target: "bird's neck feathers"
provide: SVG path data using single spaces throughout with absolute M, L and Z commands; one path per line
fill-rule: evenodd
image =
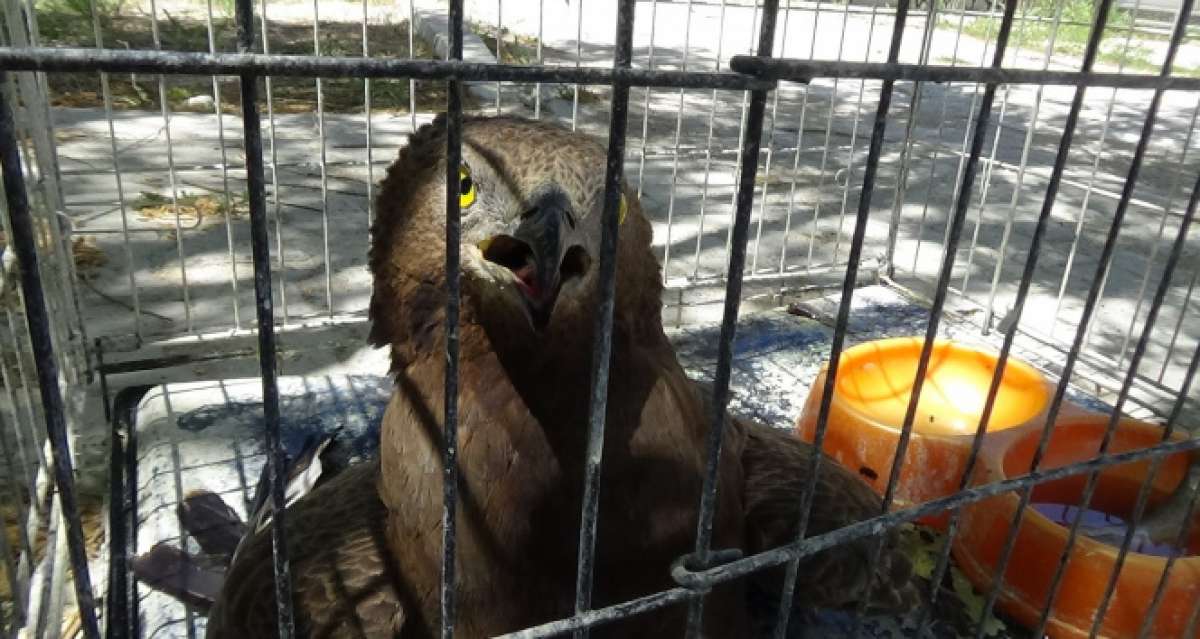
M 472 359 L 498 356 L 508 368 L 536 370 L 539 374 L 568 375 L 577 370 L 590 370 L 593 338 L 599 309 L 598 262 L 580 291 L 560 297 L 549 325 L 541 332 L 533 331 L 515 296 L 498 291 L 495 282 L 483 280 L 469 262 L 479 259 L 468 246 L 462 249 L 464 267 L 460 271 L 459 341 L 462 366 L 470 367 Z M 444 229 L 427 221 L 405 220 L 372 246 L 371 262 L 376 279 L 370 306 L 372 344 L 391 348 L 393 373 L 401 371 L 422 360 L 443 361 L 447 299 L 445 272 Z M 613 333 L 645 348 L 670 349 L 661 323 L 662 285 L 657 262 L 650 249 L 650 225 L 640 214 L 621 226 L 622 240 L 618 243 L 616 294 L 613 313 Z

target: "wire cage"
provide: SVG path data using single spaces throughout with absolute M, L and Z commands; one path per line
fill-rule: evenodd
M 825 438 L 836 371 L 853 334 L 855 293 L 877 282 L 921 302 L 924 345 L 894 460 L 903 460 L 934 341 L 952 322 L 998 348 L 999 361 L 978 432 L 984 432 L 1009 355 L 1021 354 L 1058 379 L 1046 423 L 1052 423 L 1068 392 L 1085 392 L 1110 405 L 1111 414 L 1097 457 L 972 488 L 910 508 L 892 509 L 901 464 L 893 463 L 880 516 L 840 530 L 796 542 L 734 561 L 713 562 L 710 541 L 719 436 L 712 440 L 696 538 L 697 570 L 677 570 L 678 588 L 594 610 L 590 598 L 600 458 L 588 456 L 575 615 L 509 636 L 564 635 L 668 605 L 691 605 L 690 632 L 697 636 L 704 593 L 714 585 L 771 567 L 789 565 L 825 548 L 940 512 L 951 512 L 951 539 L 961 507 L 1013 491 L 1027 504 L 1033 485 L 1086 474 L 1085 506 L 1101 469 L 1200 448 L 1194 440 L 1168 437 L 1198 411 L 1192 383 L 1200 358 L 1196 291 L 1200 242 L 1191 230 L 1200 190 L 1193 135 L 1200 112 L 1192 0 L 1068 2 L 798 2 L 719 0 L 520 3 L 415 0 L 392 8 L 364 0 L 352 29 L 325 19 L 331 5 L 313 1 L 299 50 L 277 16 L 297 7 L 239 0 L 223 10 L 209 1 L 196 13 L 190 41 L 165 28 L 178 20 L 151 0 L 139 43 L 93 0 L 77 15 L 90 42 L 64 41 L 58 17 L 32 1 L 3 0 L 0 160 L 5 192 L 0 432 L 5 486 L 0 554 L 7 579 L 6 632 L 15 636 L 138 636 L 138 587 L 126 568 L 137 547 L 138 457 L 131 407 L 148 385 L 249 374 L 260 378 L 267 467 L 281 463 L 279 372 L 316 371 L 363 337 L 370 283 L 364 268 L 375 182 L 405 137 L 441 109 L 448 113 L 448 166 L 458 167 L 462 112 L 513 113 L 554 120 L 607 137 L 605 237 L 615 234 L 620 181 L 635 185 L 653 222 L 666 288 L 663 319 L 678 326 L 720 321 L 713 378 L 716 406 L 728 404 L 739 313 L 831 294 L 829 361 L 815 429 L 816 446 Z M 602 446 L 611 314 L 601 314 L 587 446 Z M 1163 442 L 1118 454 L 1108 450 L 1121 412 L 1165 420 Z M 447 204 L 448 332 L 457 329 L 458 180 L 451 176 Z M 457 368 L 447 373 L 445 509 L 454 513 Z M 66 98 L 63 77 L 86 77 L 92 101 L 77 109 Z M 453 574 L 455 526 L 447 513 L 442 574 Z M 289 592 L 286 544 L 277 536 L 277 592 Z M 614 241 L 600 257 L 603 290 L 613 291 Z M 455 584 L 443 579 L 443 612 L 454 610 Z M 272 497 L 281 511 L 283 480 L 272 471 Z M 290 605 L 280 606 L 281 636 L 290 636 Z M 80 502 L 87 491 L 102 493 L 99 511 Z M 949 540 L 937 561 L 938 576 L 949 568 Z M 1041 460 L 1051 435 L 1045 427 L 1033 458 Z M 997 574 L 1013 559 L 1010 534 Z M 1002 589 L 991 588 L 983 606 L 990 612 Z M 172 93 L 190 78 L 187 99 Z

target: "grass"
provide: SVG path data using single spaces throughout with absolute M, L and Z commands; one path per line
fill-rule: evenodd
M 1123 63 L 1127 70 L 1146 73 L 1157 72 L 1161 66 L 1147 42 L 1162 39 L 1160 35 L 1148 33 L 1135 33 L 1126 51 L 1124 44 L 1129 31 L 1134 26 L 1132 13 L 1119 8 L 1112 8 L 1098 57 L 1099 62 L 1115 65 Z M 1032 0 L 1028 5 L 1022 4 L 1019 9 L 1011 43 L 1022 49 L 1041 52 L 1053 33 L 1053 22 L 1056 11 L 1056 0 Z M 1091 0 L 1065 0 L 1054 46 L 1054 55 L 1082 57 L 1090 32 L 1093 18 L 1094 4 Z M 967 17 L 963 24 L 963 33 L 982 40 L 994 40 L 1001 21 L 996 17 Z M 1200 67 L 1182 67 L 1177 64 L 1174 70 L 1177 75 L 1200 77 Z M 958 18 L 943 18 L 938 24 L 943 28 L 958 30 Z
M 92 47 L 96 46 L 88 0 L 44 0 L 37 6 L 42 45 L 69 47 Z M 120 0 L 97 0 L 104 45 L 111 48 L 154 49 L 149 17 L 120 4 Z M 435 58 L 432 48 L 419 38 L 409 50 L 407 20 L 389 24 L 368 24 L 368 39 L 372 56 L 387 58 Z M 101 84 L 97 73 L 49 73 L 53 106 L 92 107 L 103 105 Z M 114 109 L 158 110 L 161 106 L 157 75 L 114 74 L 109 79 Z M 166 104 L 174 111 L 213 112 L 211 76 L 163 76 Z M 162 49 L 186 51 L 208 51 L 208 29 L 204 19 L 174 16 L 161 9 L 158 27 Z M 316 80 L 309 78 L 276 77 L 272 79 L 273 109 L 283 113 L 313 112 L 317 103 Z M 334 56 L 360 56 L 362 51 L 362 24 L 356 21 L 320 21 L 320 54 Z M 313 54 L 312 23 L 269 22 L 270 52 L 280 54 Z M 364 85 L 362 79 L 324 79 L 321 86 L 324 108 L 331 112 L 362 112 L 364 103 Z M 372 110 L 402 112 L 409 111 L 409 80 L 376 79 L 371 82 Z M 230 15 L 233 0 L 214 0 L 214 14 L 213 37 L 217 51 L 236 51 L 236 27 Z M 443 82 L 416 82 L 416 109 L 422 111 L 444 110 L 446 99 Z M 222 110 L 233 114 L 240 110 L 240 93 L 237 78 L 218 77 Z
M 468 20 L 465 26 L 471 31 L 478 35 L 485 45 L 497 58 L 499 62 L 520 65 L 537 64 L 537 41 L 536 37 L 515 34 L 506 28 L 501 28 L 498 33 L 495 25 Z M 501 45 L 498 54 L 497 43 L 498 39 Z

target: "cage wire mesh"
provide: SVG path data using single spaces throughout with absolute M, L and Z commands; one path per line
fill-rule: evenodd
M 979 341 L 1030 361 L 1068 384 L 1134 416 L 1163 419 L 1185 431 L 1196 410 L 1198 238 L 1190 226 L 1196 203 L 1200 52 L 1188 2 L 1108 1 L 788 2 L 642 0 L 624 3 L 625 22 L 615 2 L 375 2 L 251 3 L 4 0 L 1 65 L 9 119 L 6 144 L 0 433 L 3 461 L 4 624 L 34 637 L 94 632 L 95 615 L 75 604 L 84 589 L 127 601 L 134 587 L 108 556 L 124 557 L 130 485 L 107 494 L 106 471 L 128 464 L 117 417 L 111 440 L 100 401 L 139 384 L 258 373 L 255 339 L 271 369 L 278 330 L 284 371 L 320 369 L 320 356 L 288 355 L 317 340 L 340 348 L 361 338 L 371 283 L 364 264 L 376 182 L 408 135 L 444 108 L 459 83 L 465 112 L 540 117 L 598 135 L 616 131 L 625 174 L 650 216 L 666 289 L 664 320 L 679 327 L 721 320 L 729 327 L 720 344 L 729 350 L 739 307 L 723 313 L 721 301 L 732 294 L 743 313 L 838 292 L 831 352 L 835 362 L 847 339 L 854 286 L 879 280 L 929 305 L 928 337 L 945 334 L 947 322 L 970 327 Z M 593 610 L 581 595 L 578 616 L 522 635 L 570 631 L 637 610 L 698 599 L 690 588 L 790 560 L 868 529 L 854 527 L 839 535 L 680 577 L 681 587 L 621 609 Z M 967 489 L 927 508 L 950 508 L 993 494 L 1056 478 L 1053 471 L 985 489 Z M 1187 449 L 1186 442 L 1103 458 L 1084 469 Z M 37 273 L 22 287 L 17 248 L 37 254 Z M 729 392 L 730 352 L 716 366 L 718 398 Z M 870 525 L 895 525 L 914 517 L 892 513 Z M 268 301 L 275 306 L 273 322 L 256 323 Z M 61 489 L 75 461 L 77 490 Z M 270 290 L 256 288 L 256 274 L 269 273 Z M 622 61 L 641 75 L 612 73 Z

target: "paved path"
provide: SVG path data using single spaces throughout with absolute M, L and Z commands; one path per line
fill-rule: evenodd
M 783 84 L 769 103 L 749 263 L 757 276 L 783 272 L 797 285 L 819 281 L 808 269 L 846 263 L 879 83 L 817 81 L 809 86 Z M 362 312 L 370 293 L 364 253 L 369 220 L 368 175 L 377 181 L 412 127 L 409 115 L 374 113 L 370 175 L 363 115 L 326 114 L 327 199 L 322 204 L 317 119 L 311 114 L 277 116 L 278 220 L 271 233 L 282 241 L 283 267 L 278 274 L 289 318 Z M 723 274 L 743 102 L 741 92 L 633 90 L 631 100 L 626 178 L 640 185 L 669 281 Z M 1069 344 L 1150 98 L 1145 92 L 1120 92 L 1106 126 L 1111 90 L 1090 90 L 1043 248 L 1022 326 Z M 1022 156 L 1036 91 L 1026 86 L 1000 91 L 992 121 L 1003 118 L 999 136 L 988 135 L 986 169 L 975 186 L 952 284 L 971 301 L 988 304 L 994 274 L 1001 263 L 993 305 L 999 321 L 1011 305 L 1072 92 L 1064 87 L 1046 88 L 1022 175 Z M 1194 149 L 1183 159 L 1197 97 L 1169 92 L 1125 222 L 1088 350 L 1117 360 L 1136 312 L 1136 337 L 1195 177 Z M 144 219 L 126 207 L 143 333 L 152 336 L 233 325 L 230 248 L 224 220 L 184 218 L 181 243 L 176 241 L 173 218 Z M 906 193 L 897 212 L 896 279 L 921 291 L 936 279 L 963 141 L 977 97 L 972 85 L 924 85 L 912 130 Z M 131 293 L 106 124 L 101 111 L 55 110 L 64 187 L 77 234 L 93 237 L 107 259 L 82 290 L 92 336 L 130 335 L 134 328 Z M 752 9 L 740 6 L 721 7 L 696 4 L 688 15 L 682 2 L 640 3 L 635 38 L 635 64 L 683 68 L 707 69 L 748 48 L 753 30 Z M 861 9 L 823 8 L 817 18 L 811 9 L 791 11 L 780 22 L 780 51 L 802 57 L 881 60 L 891 21 Z M 1167 296 L 1142 373 L 1176 389 L 1200 335 L 1190 288 L 1199 260 L 1194 233 Z M 158 113 L 125 111 L 115 114 L 126 205 L 145 192 L 170 195 L 163 121 Z M 221 157 L 215 115 L 180 113 L 170 119 L 177 189 L 191 193 L 222 192 Z M 884 259 L 913 92 L 911 83 L 897 86 L 868 225 L 864 259 Z M 545 62 L 576 64 L 577 3 L 544 0 Z M 585 2 L 580 64 L 609 64 L 613 27 L 605 3 Z M 231 223 L 241 325 L 253 316 L 247 219 L 237 214 Z M 979 64 L 986 52 L 981 42 L 940 29 L 935 32 L 931 61 Z M 577 126 L 602 137 L 606 131 L 608 91 L 594 86 L 581 94 Z M 245 187 L 239 118 L 223 116 L 229 188 L 237 194 Z M 542 116 L 570 123 L 574 91 L 545 85 L 540 92 Z M 500 97 L 503 111 L 533 114 L 535 87 L 505 86 Z M 512 4 L 535 12 L 538 3 L 506 3 L 502 25 L 536 36 L 537 22 Z M 910 20 L 902 58 L 917 60 L 922 20 Z M 495 3 L 469 2 L 470 20 L 495 24 Z M 1038 66 L 1033 55 L 1021 55 L 1018 65 Z M 190 322 L 182 299 L 186 272 Z M 1102 131 L 1106 147 L 1096 154 Z

